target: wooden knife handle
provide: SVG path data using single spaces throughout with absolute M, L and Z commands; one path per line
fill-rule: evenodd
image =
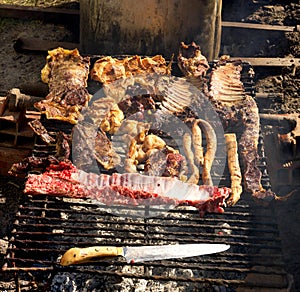
M 79 248 L 72 248 L 65 252 L 62 257 L 59 263 L 63 266 L 85 263 L 95 260 L 95 258 L 100 257 L 119 256 L 123 256 L 123 248 L 121 247 L 107 246 L 93 246 L 95 247 Z

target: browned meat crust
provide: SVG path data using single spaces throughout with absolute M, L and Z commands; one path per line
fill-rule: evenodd
M 256 102 L 252 97 L 245 94 L 244 88 L 242 82 L 240 81 L 241 61 L 231 60 L 223 58 L 212 71 L 210 83 L 211 87 L 211 98 L 224 126 L 225 132 L 231 132 L 236 133 L 238 140 L 239 152 L 241 156 L 243 177 L 245 190 L 249 192 L 256 198 L 270 200 L 275 199 L 275 194 L 270 190 L 263 189 L 261 182 L 261 178 L 262 174 L 258 166 L 258 144 L 260 124 L 258 109 Z
M 130 77 L 135 75 L 148 73 L 167 74 L 171 74 L 171 69 L 170 67 L 171 63 L 167 65 L 166 61 L 161 55 L 157 55 L 151 58 L 150 57 L 142 58 L 138 56 L 127 57 L 123 59 L 119 59 L 108 56 L 99 59 L 95 63 L 91 71 L 91 78 L 104 84 L 107 84 L 115 81 L 119 79 Z
M 114 168 L 119 164 L 121 160 L 118 154 L 114 150 L 111 142 L 105 133 L 100 129 L 97 132 L 95 139 L 94 150 L 94 154 L 97 160 L 104 168 L 108 170 Z
M 37 136 L 41 137 L 42 140 L 48 144 L 56 142 L 54 141 L 56 140 L 52 137 L 50 135 L 46 129 L 39 120 L 34 120 L 28 123 L 28 124 Z
M 226 134 L 225 135 L 225 142 L 227 151 L 228 161 L 228 168 L 230 173 L 231 179 L 231 188 L 232 192 L 228 200 L 227 201 L 228 205 L 235 205 L 235 203 L 239 200 L 243 190 L 242 185 L 242 175 L 239 163 L 238 150 L 237 142 L 236 138 L 236 134 L 232 133 L 228 133 Z
M 73 124 L 77 123 L 81 111 L 84 106 L 86 106 L 90 98 L 90 95 L 86 88 L 89 71 L 90 59 L 89 57 L 82 57 L 79 53 L 77 49 L 71 50 L 66 50 L 62 48 L 58 48 L 48 52 L 45 65 L 41 72 L 41 77 L 43 82 L 48 83 L 49 87 L 49 94 L 47 95 L 45 100 L 35 103 L 35 107 L 45 114 L 48 119 L 53 119 L 62 120 Z

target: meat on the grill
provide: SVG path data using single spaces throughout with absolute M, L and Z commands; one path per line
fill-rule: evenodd
M 184 152 L 187 158 L 187 160 L 189 167 L 191 170 L 191 174 L 187 181 L 187 182 L 191 183 L 198 184 L 200 177 L 200 172 L 198 167 L 195 163 L 194 153 L 192 150 L 192 139 L 189 133 L 185 133 L 183 136 L 183 146 Z
M 200 47 L 194 42 L 187 45 L 183 42 L 181 42 L 179 50 L 178 58 L 178 66 L 188 81 L 196 87 L 201 90 L 206 91 L 206 78 L 207 72 L 210 67 L 208 62 L 205 56 L 201 52 Z
M 117 80 L 122 79 L 140 74 L 150 73 L 165 74 L 170 74 L 171 72 L 170 65 L 167 64 L 164 58 L 160 55 L 157 55 L 153 57 L 147 57 L 143 58 L 138 56 L 127 57 L 123 59 L 119 59 L 108 56 L 98 59 L 95 63 L 91 71 L 91 78 L 104 84 L 108 84 Z
M 115 151 L 111 142 L 105 133 L 100 129 L 97 132 L 95 139 L 94 148 L 94 154 L 97 161 L 101 164 L 104 169 L 109 170 L 114 168 L 118 165 L 120 164 L 121 160 L 119 155 Z
M 225 132 L 236 133 L 243 167 L 242 169 L 245 188 L 250 193 L 256 198 L 272 199 L 276 197 L 272 191 L 263 189 L 261 182 L 261 172 L 258 167 L 258 143 L 260 124 L 257 104 L 251 96 L 245 94 L 244 86 L 241 80 L 241 76 L 242 64 L 241 60 L 232 60 L 227 56 L 223 56 L 212 70 L 209 76 L 210 78 L 207 84 L 204 78 L 209 67 L 205 58 L 201 53 L 200 48 L 193 43 L 190 45 L 181 44 L 178 58 L 179 66 L 187 79 L 201 90 L 209 97 L 213 105 L 221 120 Z M 235 199 L 230 202 L 236 202 Z
M 35 119 L 35 120 L 29 122 L 28 124 L 37 136 L 39 136 L 42 140 L 48 144 L 54 143 L 55 141 L 55 139 L 51 136 L 50 135 L 47 130 L 42 124 L 39 120 Z
M 55 145 L 56 149 L 56 153 L 53 155 L 46 152 L 44 153 L 48 155 L 41 154 L 40 156 L 36 156 L 33 154 L 30 156 L 25 158 L 19 162 L 13 164 L 10 169 L 8 173 L 10 175 L 18 177 L 22 177 L 26 176 L 28 172 L 43 172 L 51 164 L 57 164 L 61 161 L 69 161 L 71 152 L 71 136 L 61 131 L 56 134 L 56 143 Z
M 7 174 L 18 177 L 24 177 L 28 172 L 33 171 L 43 171 L 51 164 L 53 164 L 58 163 L 58 159 L 53 156 L 40 157 L 34 156 L 33 155 L 25 158 L 21 161 L 13 164 L 9 170 Z
M 212 185 L 211 170 L 214 161 L 217 148 L 217 139 L 216 134 L 213 127 L 210 124 L 210 123 L 203 119 L 196 119 L 193 123 L 200 127 L 201 130 L 204 134 L 206 138 L 206 151 L 203 158 L 203 167 L 202 178 L 203 184 L 210 185 Z
M 228 133 L 226 134 L 225 135 L 225 141 L 227 153 L 228 161 L 228 168 L 230 173 L 231 179 L 231 186 L 232 192 L 230 198 L 226 201 L 230 205 L 235 205 L 235 203 L 239 200 L 243 190 L 242 185 L 242 175 L 239 162 L 238 151 L 238 147 L 236 138 L 236 134 L 232 133 Z
M 178 59 L 178 65 L 180 69 L 185 76 L 201 77 L 205 76 L 207 71 L 210 67 L 207 61 L 206 57 L 201 54 L 200 46 L 196 45 L 196 43 L 194 42 L 190 43 L 192 44 L 187 45 L 183 42 L 181 42 L 179 50 Z
M 72 135 L 71 134 L 67 134 L 62 131 L 59 131 L 56 135 L 56 152 L 55 157 L 56 157 L 61 160 L 68 159 L 70 158 L 71 152 Z
M 144 174 L 151 176 L 174 177 L 178 178 L 183 181 L 186 181 L 185 174 L 186 170 L 185 164 L 186 164 L 184 156 L 179 153 L 172 151 L 166 147 L 162 149 L 157 149 L 151 150 L 145 163 Z
M 176 206 L 181 205 L 193 206 L 199 210 L 199 214 L 202 216 L 207 212 L 215 212 L 220 213 L 224 212 L 223 207 L 226 199 L 230 193 L 230 189 L 225 187 L 221 188 L 213 186 L 199 186 L 194 184 L 184 183 L 179 180 L 174 178 L 158 177 L 141 175 L 136 173 L 127 173 L 121 174 L 115 173 L 111 175 L 88 173 L 77 169 L 73 164 L 65 162 L 61 162 L 56 165 L 50 165 L 43 174 L 29 174 L 25 186 L 24 192 L 27 194 L 46 194 L 56 196 L 62 196 L 76 198 L 88 198 L 96 200 L 108 205 L 172 205 Z
M 84 106 L 86 106 L 91 97 L 87 89 L 87 81 L 89 73 L 90 57 L 82 57 L 77 49 L 71 50 L 67 50 L 62 48 L 58 48 L 48 52 L 45 65 L 41 72 L 41 78 L 43 82 L 48 83 L 49 89 L 49 94 L 47 95 L 45 100 L 35 103 L 35 107 L 45 114 L 48 119 L 55 119 L 65 121 L 73 124 L 77 123 L 81 111 Z
M 265 190 L 261 184 L 261 178 L 262 174 L 258 166 L 258 143 L 260 127 L 260 122 L 258 108 L 254 99 L 250 96 L 245 94 L 244 88 L 241 79 L 242 62 L 238 60 L 230 60 L 226 57 L 223 57 L 212 71 L 210 81 L 210 95 L 215 108 L 221 119 L 225 132 L 236 133 L 238 140 L 239 151 L 242 163 L 242 169 L 245 189 L 252 194 L 254 198 L 270 200 L 275 198 L 275 194 L 270 190 Z

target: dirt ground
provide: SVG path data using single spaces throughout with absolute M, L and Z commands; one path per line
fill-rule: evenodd
M 74 42 L 79 39 L 71 30 L 61 25 L 56 25 L 49 23 L 43 23 L 39 21 L 30 21 L 2 18 L 0 22 L 0 96 L 5 95 L 8 90 L 14 87 L 20 87 L 24 84 L 40 82 L 40 71 L 45 63 L 45 55 L 41 54 L 17 53 L 14 49 L 15 40 L 22 35 L 48 40 Z M 220 54 L 228 54 L 233 56 L 270 57 L 289 57 L 300 58 L 300 32 L 285 33 L 281 32 L 271 32 L 233 31 L 226 28 L 223 32 Z M 258 101 L 261 113 L 300 113 L 300 68 L 293 66 L 276 68 L 255 68 L 256 74 L 255 78 L 257 91 L 271 93 L 282 93 L 285 98 L 281 99 L 276 98 L 276 94 L 273 100 L 262 100 Z M 239 21 L 277 25 L 294 26 L 300 23 L 300 1 L 261 1 L 241 0 L 229 1 L 223 0 L 223 20 L 230 21 Z M 300 207 L 300 187 L 290 186 L 288 183 L 284 186 L 275 187 L 278 194 L 283 195 L 290 191 L 294 191 L 293 197 L 285 203 L 280 203 L 275 206 L 287 268 L 288 272 L 294 276 L 296 287 L 300 292 L 300 215 L 298 207 Z M 20 190 L 20 181 L 12 179 L 0 178 L 0 222 L 6 222 L 1 226 L 0 233 L 2 239 L 7 239 L 11 222 L 16 211 L 17 194 Z M 7 0 L 0 3 L 18 3 L 24 5 L 60 5 L 71 1 L 11 1 Z M 5 197 L 7 188 L 15 195 L 14 199 Z

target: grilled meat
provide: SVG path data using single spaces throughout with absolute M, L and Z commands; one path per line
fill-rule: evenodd
M 35 156 L 34 154 L 30 156 L 25 158 L 21 161 L 12 165 L 8 173 L 13 176 L 19 177 L 23 177 L 29 172 L 44 172 L 47 167 L 51 164 L 57 164 L 61 161 L 69 161 L 71 153 L 71 136 L 60 131 L 56 134 L 55 145 L 56 149 L 56 153 L 52 155 L 42 156 Z
M 256 102 L 252 97 L 245 94 L 244 88 L 240 78 L 240 73 L 242 69 L 241 65 L 241 61 L 232 61 L 225 57 L 221 59 L 217 65 L 213 70 L 211 74 L 210 85 L 210 93 L 213 104 L 221 119 L 224 128 L 226 132 L 236 133 L 238 140 L 239 152 L 241 156 L 243 177 L 245 190 L 249 192 L 256 198 L 269 200 L 275 198 L 275 195 L 272 191 L 263 189 L 261 182 L 261 172 L 258 166 L 258 143 L 260 124 L 258 109 Z
M 54 143 L 55 141 L 55 139 L 51 136 L 50 135 L 47 130 L 42 124 L 39 120 L 32 120 L 34 121 L 30 121 L 28 124 L 37 136 L 39 136 L 42 140 L 48 144 Z
M 207 72 L 210 67 L 206 57 L 201 54 L 200 47 L 193 42 L 187 45 L 183 42 L 181 42 L 179 50 L 178 59 L 178 66 L 188 81 L 196 87 L 201 90 L 205 90 L 204 86 L 206 85 L 206 78 Z
M 227 151 L 228 161 L 228 168 L 230 173 L 231 179 L 231 186 L 232 192 L 227 202 L 229 205 L 233 205 L 239 200 L 243 190 L 242 185 L 242 175 L 239 163 L 238 152 L 238 148 L 237 144 L 236 135 L 233 133 L 228 133 L 226 134 L 225 135 L 225 142 Z
M 41 77 L 43 82 L 48 83 L 49 89 L 49 94 L 47 95 L 45 100 L 35 103 L 35 107 L 45 114 L 48 119 L 55 119 L 65 121 L 76 125 L 82 108 L 86 106 L 90 98 L 90 95 L 86 88 L 89 71 L 90 59 L 89 57 L 82 57 L 79 53 L 77 49 L 71 50 L 66 50 L 62 48 L 58 48 L 48 52 L 45 65 L 41 72 Z
M 188 132 L 183 135 L 183 147 L 185 154 L 185 155 L 187 158 L 188 163 L 191 170 L 191 175 L 188 179 L 187 182 L 191 183 L 198 184 L 200 177 L 200 172 L 198 167 L 195 163 L 194 154 L 192 150 L 192 139 Z
M 193 84 L 203 91 L 203 93 L 208 96 L 220 118 L 225 132 L 236 133 L 243 169 L 242 169 L 245 188 L 248 191 L 256 198 L 274 199 L 275 195 L 272 191 L 263 189 L 261 183 L 261 173 L 257 165 L 258 159 L 258 151 L 257 147 L 258 143 L 260 124 L 258 112 L 258 108 L 254 99 L 250 96 L 246 95 L 241 78 L 242 62 L 239 60 L 232 60 L 227 56 L 223 56 L 212 70 L 209 76 L 210 78 L 208 83 L 204 78 L 209 68 L 207 61 L 201 54 L 200 48 L 193 43 L 190 45 L 181 44 L 181 46 L 178 58 L 179 66 L 186 77 Z M 198 108 L 201 108 L 201 102 L 198 98 Z M 234 204 L 238 198 L 237 195 Z
M 126 205 L 187 205 L 192 206 L 198 209 L 201 216 L 208 212 L 215 212 L 220 213 L 224 212 L 223 205 L 230 192 L 230 188 L 220 188 L 209 186 L 199 186 L 194 184 L 184 183 L 176 179 L 172 178 L 157 177 L 126 173 L 120 174 L 115 173 L 111 176 L 103 174 L 99 175 L 92 173 L 87 173 L 77 169 L 70 163 L 61 162 L 59 165 L 50 165 L 45 173 L 38 175 L 30 174 L 26 182 L 24 192 L 27 194 L 44 194 L 77 198 L 88 198 L 95 199 L 105 204 Z
M 206 58 L 206 57 L 201 54 L 200 46 L 196 45 L 195 42 L 190 43 L 192 44 L 187 45 L 183 42 L 181 42 L 179 50 L 178 59 L 178 65 L 182 72 L 185 76 L 203 77 L 205 76 L 207 71 L 210 67 Z
M 185 181 L 184 175 L 186 171 L 185 166 L 186 162 L 184 156 L 177 152 L 173 151 L 165 147 L 161 149 L 153 149 L 148 152 L 147 159 L 145 163 L 144 174 L 151 176 L 174 177 L 181 179 L 179 180 Z
M 165 74 L 170 74 L 171 72 L 170 65 L 167 64 L 164 58 L 160 55 L 157 55 L 151 58 L 150 57 L 142 58 L 138 56 L 127 57 L 123 59 L 119 59 L 108 56 L 99 59 L 95 63 L 91 71 L 91 78 L 104 84 L 112 83 L 117 80 L 122 79 L 140 74 L 150 73 Z
M 103 168 L 107 170 L 115 168 L 116 166 L 120 164 L 121 160 L 119 155 L 114 150 L 111 142 L 106 135 L 100 128 L 97 132 L 95 139 L 94 146 L 94 154 L 96 158 L 96 160 L 100 163 Z

